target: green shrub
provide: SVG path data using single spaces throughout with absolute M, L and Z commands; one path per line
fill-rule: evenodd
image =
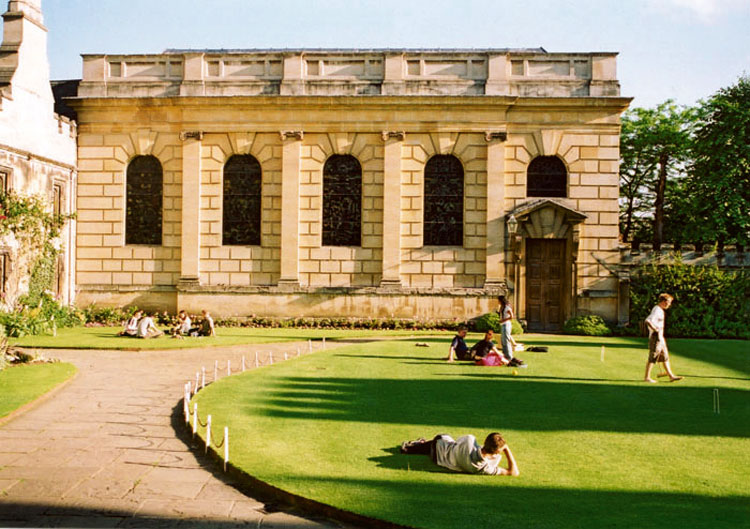
M 53 297 L 52 292 L 45 291 L 40 294 L 23 296 L 19 298 L 18 303 L 21 307 L 40 307 L 40 316 L 50 321 L 50 327 L 53 323 L 58 328 L 73 327 L 81 325 L 85 322 L 85 316 L 83 312 L 73 307 L 63 305 Z
M 7 337 L 22 337 L 28 335 L 48 334 L 52 332 L 52 322 L 42 312 L 40 307 L 30 308 L 24 307 L 16 311 L 0 313 L 0 323 L 5 329 Z
M 608 336 L 612 334 L 612 330 L 607 325 L 602 318 L 596 315 L 585 315 L 571 318 L 564 323 L 563 330 L 565 334 L 592 336 Z
M 457 330 L 461 325 L 469 325 L 465 320 L 417 320 L 390 318 L 381 319 L 371 318 L 356 318 L 334 317 L 310 318 L 306 317 L 286 318 L 263 317 L 252 315 L 245 318 L 217 318 L 215 322 L 217 326 L 226 327 L 275 328 L 341 329 L 400 330 L 398 329 L 415 330 Z
M 119 325 L 128 320 L 133 313 L 138 309 L 135 306 L 126 308 L 112 307 L 98 307 L 93 304 L 83 309 L 85 323 L 91 324 L 112 325 Z
M 490 329 L 497 333 L 501 331 L 500 315 L 496 312 L 491 312 L 483 315 L 472 320 L 472 326 L 475 331 L 481 332 L 485 332 Z M 516 320 L 512 320 L 511 323 L 512 328 L 511 333 L 513 335 L 523 335 L 523 326 Z
M 630 318 L 632 325 L 637 327 L 648 315 L 658 300 L 658 295 L 664 291 L 671 294 L 676 298 L 667 313 L 666 323 L 668 336 L 683 337 L 726 338 L 750 339 L 750 270 L 723 270 L 713 266 L 699 266 L 687 265 L 679 261 L 665 265 L 646 265 L 637 270 L 631 279 L 631 303 Z

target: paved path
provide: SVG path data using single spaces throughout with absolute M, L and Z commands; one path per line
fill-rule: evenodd
M 202 365 L 212 374 L 215 359 L 225 366 L 228 358 L 238 369 L 243 353 L 249 362 L 256 350 L 266 352 L 296 351 L 297 344 L 268 344 L 268 345 L 143 352 L 123 351 L 55 351 L 54 356 L 73 363 L 79 370 L 77 377 L 64 388 L 40 405 L 0 427 L 0 527 L 199 527 L 328 528 L 341 526 L 331 521 L 305 519 L 247 496 L 236 489 L 209 460 L 196 453 L 180 438 L 172 422 L 180 420 L 183 386 Z

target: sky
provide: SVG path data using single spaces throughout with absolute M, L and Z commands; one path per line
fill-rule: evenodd
M 623 96 L 634 97 L 633 106 L 652 107 L 670 98 L 687 106 L 735 82 L 742 74 L 750 74 L 750 0 L 358 0 L 42 0 L 45 24 L 49 30 L 49 51 L 52 80 L 81 78 L 81 54 L 159 53 L 168 48 L 509 48 L 542 47 L 551 52 L 619 51 L 618 72 Z

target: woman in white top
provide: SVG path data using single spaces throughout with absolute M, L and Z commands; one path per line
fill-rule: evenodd
M 180 310 L 178 314 L 178 320 L 176 326 L 172 329 L 172 333 L 171 333 L 173 337 L 181 337 L 189 335 L 190 330 L 192 323 L 190 318 L 185 310 Z
M 513 353 L 515 342 L 511 335 L 512 327 L 512 322 L 514 315 L 511 305 L 503 295 L 497 297 L 500 304 L 498 311 L 500 315 L 501 325 L 501 346 L 503 354 L 509 361 L 509 366 L 516 366 L 524 364 L 522 360 L 513 357 Z
M 119 333 L 119 336 L 127 336 L 134 337 L 137 335 L 138 327 L 138 322 L 144 312 L 138 309 L 128 320 L 125 326 L 124 330 Z

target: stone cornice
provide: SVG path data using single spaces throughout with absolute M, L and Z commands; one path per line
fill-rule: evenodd
M 267 111 L 270 105 L 274 110 L 279 110 L 316 107 L 327 110 L 345 108 L 367 108 L 371 109 L 435 107 L 460 109 L 469 108 L 491 108 L 496 111 L 503 109 L 526 109 L 530 110 L 543 109 L 609 109 L 621 111 L 629 106 L 633 99 L 628 97 L 618 97 L 538 98 L 514 96 L 370 96 L 366 98 L 355 96 L 236 96 L 186 97 L 157 97 L 123 98 L 109 97 L 65 98 L 69 105 L 75 109 L 103 107 L 107 108 L 156 106 L 163 107 L 170 104 L 180 108 L 241 107 L 251 109 L 261 108 Z

